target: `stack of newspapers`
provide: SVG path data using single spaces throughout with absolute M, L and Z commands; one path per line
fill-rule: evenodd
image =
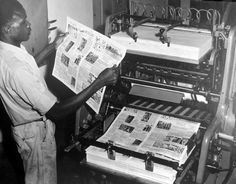
M 166 160 L 175 162 L 181 165 L 185 163 L 195 146 L 192 140 L 199 128 L 200 123 L 164 115 L 132 108 L 124 107 L 104 135 L 97 140 L 98 142 L 105 143 L 112 141 L 116 147 L 124 148 L 124 149 L 141 153 L 152 153 L 153 156 Z M 108 158 L 107 150 L 105 149 L 94 146 L 89 146 L 86 150 L 87 162 L 113 170 L 122 173 L 159 183 L 165 183 L 167 184 L 175 182 L 177 171 L 171 167 L 157 163 L 153 163 L 153 171 L 145 170 L 145 160 L 130 156 L 116 152 L 114 160 Z

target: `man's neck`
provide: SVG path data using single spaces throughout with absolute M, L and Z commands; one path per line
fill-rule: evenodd
M 0 37 L 0 40 L 3 42 L 13 45 L 17 47 L 20 47 L 21 43 L 15 41 L 11 39 L 4 37 Z

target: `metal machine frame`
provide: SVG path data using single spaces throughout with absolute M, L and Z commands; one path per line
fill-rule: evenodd
M 121 91 L 125 94 L 129 92 L 131 82 L 136 83 L 143 84 L 173 91 L 191 93 L 194 106 L 189 106 L 196 108 L 198 104 L 196 97 L 197 95 L 204 96 L 210 105 L 204 108 L 213 108 L 206 113 L 203 119 L 196 120 L 202 122 L 201 130 L 201 134 L 198 144 L 197 151 L 194 152 L 183 167 L 179 168 L 180 172 L 176 179 L 175 183 L 188 183 L 193 182 L 200 184 L 205 181 L 206 168 L 210 168 L 215 174 L 227 170 L 228 173 L 224 181 L 225 184 L 230 177 L 236 165 L 236 159 L 234 155 L 236 152 L 236 133 L 235 123 L 236 87 L 235 83 L 236 77 L 236 62 L 234 62 L 236 45 L 236 26 L 228 25 L 228 21 L 233 4 L 229 3 L 222 16 L 218 10 L 210 9 L 203 9 L 199 10 L 195 8 L 185 9 L 178 7 L 160 7 L 152 6 L 148 4 L 149 8 L 145 4 L 145 0 L 143 5 L 135 5 L 133 1 L 130 5 L 132 14 L 127 14 L 127 12 L 122 12 L 109 16 L 106 21 L 105 33 L 108 37 L 120 31 L 124 31 L 136 41 L 139 39 L 133 28 L 148 21 L 166 23 L 170 23 L 157 34 L 163 44 L 172 44 L 168 36 L 168 31 L 178 26 L 197 27 L 206 28 L 211 31 L 213 39 L 213 49 L 202 58 L 198 66 L 189 66 L 195 69 L 188 72 L 188 66 L 184 65 L 183 69 L 171 65 L 175 61 L 164 61 L 172 63 L 170 65 L 156 66 L 152 63 L 138 62 L 129 67 L 126 61 L 129 56 L 126 57 L 120 67 L 121 73 L 120 83 L 116 87 L 108 88 L 101 113 L 102 117 L 102 123 L 112 113 L 116 113 L 119 108 L 115 105 L 117 102 L 117 91 Z M 154 81 L 147 79 L 134 78 L 137 70 L 154 76 L 158 75 L 166 79 L 174 79 L 184 81 L 188 81 L 191 87 L 185 87 L 176 85 L 176 81 L 174 80 L 168 83 L 161 80 Z M 223 149 L 230 152 L 231 165 L 226 169 L 221 168 L 220 163 L 220 156 Z M 186 177 L 189 171 L 197 162 L 197 168 L 195 181 L 190 181 L 191 179 L 186 182 Z M 144 108 L 142 105 L 137 105 L 131 101 L 127 102 L 131 107 Z M 81 141 L 77 141 L 69 150 L 73 147 L 79 145 Z M 138 8 L 140 11 L 140 6 L 143 7 L 142 14 L 138 13 Z M 183 119 L 189 117 L 182 115 Z M 167 112 L 159 111 L 162 114 Z

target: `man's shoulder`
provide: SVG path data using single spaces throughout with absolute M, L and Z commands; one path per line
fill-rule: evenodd
M 20 68 L 24 65 L 22 65 L 23 63 L 21 57 L 17 57 L 16 55 L 12 55 L 10 52 L 8 56 L 1 57 L 2 63 L 2 65 L 6 65 L 4 66 L 10 69 L 15 69 Z
M 29 57 L 27 53 L 25 52 L 20 52 L 20 50 L 13 51 L 15 50 L 13 49 L 4 49 L 0 51 L 1 66 L 2 65 L 3 65 L 7 68 L 8 68 L 12 70 L 16 70 L 16 69 L 24 67 L 26 65 L 27 65 L 26 61 L 28 58 Z
M 22 47 L 17 47 L 13 45 L 0 41 L 0 56 L 5 59 L 10 59 L 14 58 L 20 60 L 25 57 L 30 56 L 31 56 L 27 51 L 23 45 L 20 46 Z
M 25 72 L 21 72 L 23 71 L 27 71 L 30 72 L 30 68 L 28 66 L 21 58 L 14 55 L 9 55 L 8 57 L 2 58 L 0 56 L 0 66 L 2 69 L 1 71 L 6 75 L 15 76 L 19 75 L 20 77 L 20 75 Z

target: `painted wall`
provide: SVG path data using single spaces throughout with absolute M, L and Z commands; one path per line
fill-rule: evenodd
M 23 43 L 27 48 L 28 51 L 33 55 L 37 54 L 40 51 L 45 47 L 48 42 L 48 33 L 47 26 L 48 28 L 47 20 L 48 22 L 47 5 L 47 0 L 19 0 L 22 4 L 26 10 L 28 19 L 31 24 L 32 31 L 31 34 L 30 40 L 24 43 Z
M 48 0 L 48 20 L 52 20 L 57 19 L 57 21 L 55 25 L 57 25 L 60 30 L 65 31 L 66 23 L 66 17 L 68 16 L 90 27 L 94 26 L 93 25 L 93 0 L 72 0 L 68 1 L 62 0 Z

